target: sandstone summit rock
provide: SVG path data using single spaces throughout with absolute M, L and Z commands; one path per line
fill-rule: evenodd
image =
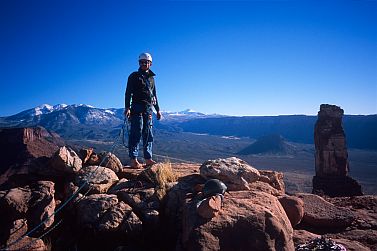
M 314 227 L 325 228 L 344 228 L 350 226 L 353 221 L 354 221 L 355 217 L 351 210 L 344 208 L 338 207 L 327 201 L 321 197 L 317 195 L 302 193 L 296 194 L 296 196 L 302 199 L 304 203 L 304 215 L 302 221 L 307 224 Z
M 306 242 L 315 237 L 333 238 L 350 250 L 377 250 L 377 196 L 332 197 L 304 194 L 289 195 L 285 194 L 284 173 L 270 170 L 258 170 L 236 157 L 206 161 L 202 164 L 159 163 L 143 170 L 134 170 L 122 166 L 117 156 L 111 153 L 106 161 L 103 154 L 96 155 L 91 148 L 85 148 L 79 156 L 85 162 L 83 166 L 73 148 L 55 143 L 53 135 L 40 129 L 28 129 L 22 128 L 12 132 L 0 130 L 1 147 L 17 151 L 6 156 L 1 169 L 5 183 L 0 184 L 0 249 L 15 250 L 96 250 L 112 251 L 117 250 L 157 250 L 171 251 L 206 250 L 271 250 L 294 250 L 294 246 Z M 334 176 L 343 179 L 348 175 L 344 159 L 338 163 L 338 158 L 330 161 L 318 162 L 318 176 L 322 179 Z M 334 140 L 338 143 L 326 143 L 326 147 L 319 148 L 318 156 L 333 158 L 341 148 L 330 148 L 341 145 L 342 140 Z M 320 137 L 319 142 L 332 142 L 331 130 L 324 126 L 329 140 Z M 210 186 L 214 178 L 226 184 L 214 188 Z M 28 232 L 36 226 L 40 226 L 32 233 Z M 337 120 L 342 112 L 333 115 Z M 43 239 L 35 238 L 46 234 Z M 347 156 L 342 151 L 339 156 Z
M 53 169 L 58 173 L 61 175 L 77 173 L 82 167 L 82 161 L 75 151 L 69 147 L 64 146 L 59 148 L 51 159 L 50 164 Z
M 118 232 L 118 234 L 125 234 L 133 231 L 133 234 L 140 234 L 142 223 L 132 211 L 132 208 L 124 202 L 118 200 L 116 195 L 100 194 L 93 194 L 80 201 L 77 207 L 78 212 L 77 223 L 77 227 L 84 229 L 92 229 L 99 232 L 106 233 L 113 233 Z
M 200 168 L 200 174 L 204 177 L 208 179 L 212 178 L 221 180 L 227 186 L 229 191 L 250 190 L 249 183 L 253 183 L 259 179 L 260 175 L 259 171 L 242 160 L 238 158 L 234 157 L 223 159 L 209 160 L 203 163 Z
M 0 244 L 7 243 L 7 245 L 12 245 L 9 250 L 30 250 L 24 246 L 31 239 L 26 235 L 24 239 L 17 241 L 21 236 L 35 227 L 39 226 L 36 232 L 38 234 L 47 229 L 54 223 L 54 211 L 56 206 L 54 183 L 50 181 L 37 181 L 39 182 L 22 187 L 17 187 L 4 191 L 0 191 L 0 240 Z M 32 240 L 38 242 L 38 246 L 43 245 L 43 241 L 35 239 Z M 12 227 L 16 229 L 16 231 L 11 231 Z M 24 233 L 20 235 L 20 230 Z M 12 244 L 15 240 L 17 243 Z
M 295 196 L 291 196 L 285 195 L 279 197 L 279 201 L 284 209 L 291 223 L 292 227 L 296 227 L 295 226 L 300 223 L 304 215 L 304 202 L 299 198 Z
M 123 170 L 123 166 L 121 162 L 118 157 L 114 154 L 109 152 L 110 153 L 104 152 L 102 152 L 98 155 L 102 163 L 101 165 L 106 167 L 112 170 L 116 173 L 118 173 Z
M 86 166 L 79 171 L 76 177 L 76 182 L 78 186 L 80 186 L 87 182 L 87 185 L 83 187 L 83 192 L 87 192 L 90 188 L 90 193 L 106 193 L 111 186 L 116 183 L 119 179 L 115 173 L 115 172 L 108 168 L 100 166 Z
M 284 250 L 289 251 L 294 250 L 293 239 L 293 230 L 284 210 L 276 197 L 262 192 L 252 191 L 235 191 L 225 195 L 223 208 L 220 214 L 209 221 L 198 218 L 192 208 L 196 206 L 194 202 L 186 204 L 183 211 L 183 223 L 182 243 L 185 250 L 244 250 L 267 251 Z
M 217 195 L 206 198 L 197 204 L 197 213 L 202 217 L 208 219 L 210 219 L 218 215 L 221 209 L 222 205 L 222 198 L 220 195 Z

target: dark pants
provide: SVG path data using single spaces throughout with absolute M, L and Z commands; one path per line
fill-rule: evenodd
M 129 151 L 129 157 L 132 159 L 136 159 L 139 154 L 139 146 L 141 138 L 142 136 L 143 140 L 143 153 L 145 159 L 152 159 L 152 146 L 153 142 L 152 125 L 152 117 L 150 120 L 148 116 L 152 115 L 152 110 L 150 106 L 139 104 L 133 104 L 131 108 L 131 126 L 129 139 L 128 143 Z

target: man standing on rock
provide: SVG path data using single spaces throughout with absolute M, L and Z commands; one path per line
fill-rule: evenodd
M 152 65 L 152 56 L 148 53 L 142 53 L 139 57 L 139 69 L 129 75 L 125 94 L 125 115 L 131 122 L 131 126 L 128 144 L 129 152 L 129 156 L 131 160 L 131 168 L 142 168 L 141 164 L 137 159 L 139 151 L 139 145 L 142 135 L 143 141 L 143 152 L 145 160 L 145 164 L 148 166 L 157 163 L 152 158 L 152 144 L 153 140 L 152 127 L 152 109 L 155 108 L 157 115 L 157 119 L 161 120 L 161 115 L 158 103 L 154 78 L 155 74 L 149 69 Z

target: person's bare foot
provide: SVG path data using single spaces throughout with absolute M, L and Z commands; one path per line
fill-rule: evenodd
M 151 166 L 157 163 L 157 162 L 151 159 L 146 159 L 145 162 L 146 162 L 146 166 Z
M 142 169 L 143 167 L 141 163 L 139 163 L 137 159 L 131 159 L 131 168 L 136 169 Z

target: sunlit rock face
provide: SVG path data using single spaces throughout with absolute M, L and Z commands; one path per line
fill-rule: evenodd
M 1 155 L 0 176 L 0 185 L 1 189 L 25 185 L 32 181 L 38 180 L 40 175 L 47 176 L 50 174 L 50 170 L 47 168 L 49 159 L 59 147 L 59 145 L 64 145 L 64 140 L 57 135 L 56 133 L 49 131 L 42 127 L 31 127 L 29 128 L 4 128 L 0 129 L 0 151 Z
M 348 174 L 349 167 L 348 164 L 348 154 L 346 144 L 346 139 L 342 124 L 342 117 L 344 112 L 340 107 L 333 105 L 321 105 L 320 110 L 318 113 L 318 119 L 315 125 L 315 130 L 314 134 L 316 154 L 315 158 L 316 174 L 318 176 L 322 176 L 335 175 L 344 176 Z
M 354 180 L 348 176 L 349 168 L 348 155 L 346 143 L 346 136 L 342 124 L 342 118 L 345 112 L 341 108 L 335 105 L 322 104 L 318 113 L 318 118 L 315 126 L 314 137 L 316 153 L 315 154 L 315 166 L 316 174 L 313 179 L 313 192 L 319 194 L 325 194 L 331 196 L 341 196 L 362 195 L 361 186 Z

